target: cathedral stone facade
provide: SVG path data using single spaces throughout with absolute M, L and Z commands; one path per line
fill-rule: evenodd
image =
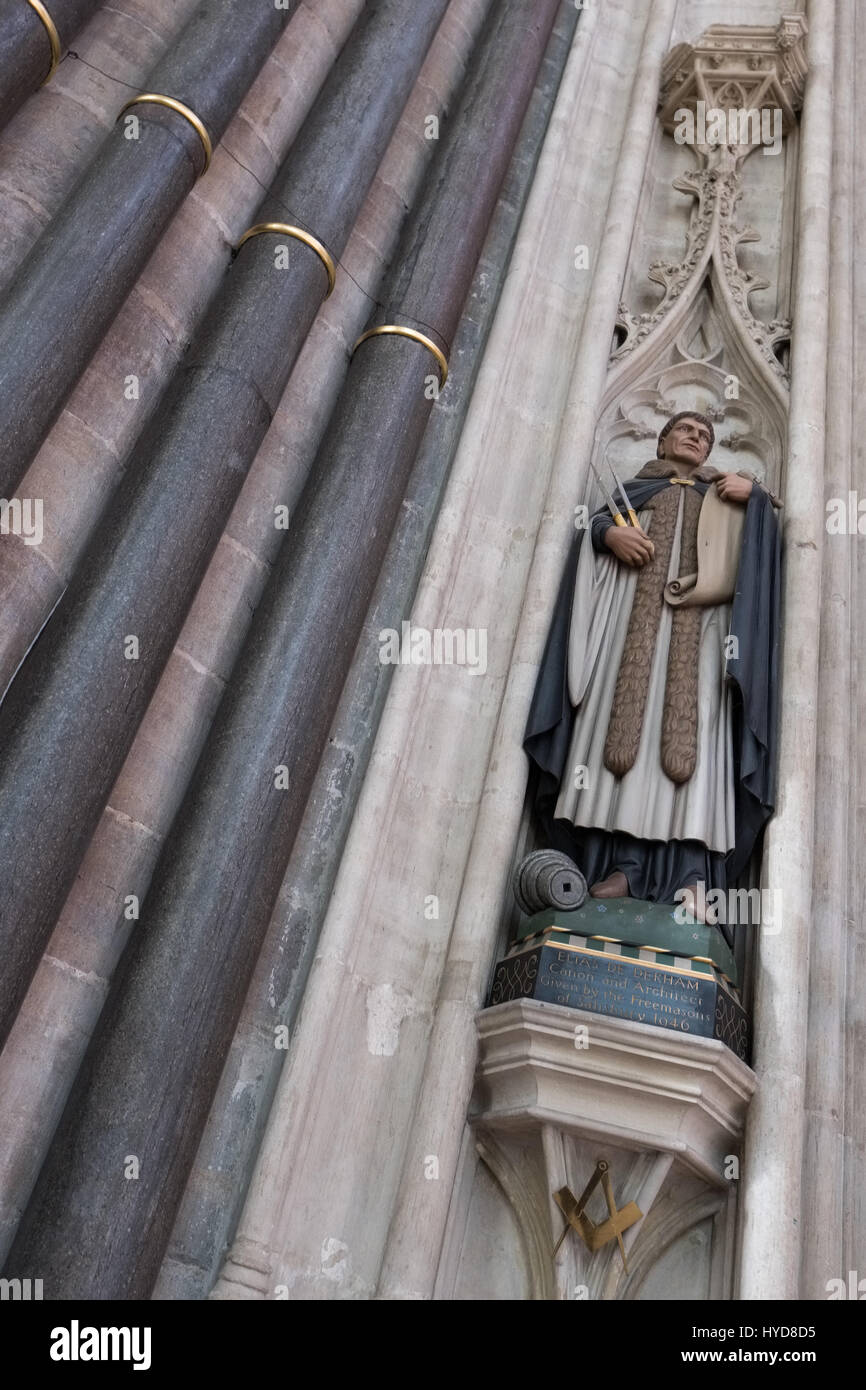
M 42 1279 L 45 1298 L 195 1300 L 827 1300 L 865 1263 L 862 890 L 857 858 L 866 749 L 857 726 L 864 410 L 856 387 L 866 316 L 858 250 L 866 185 L 853 84 L 866 31 L 857 0 L 206 0 L 24 1 L 0 37 L 0 419 L 0 949 L 0 1250 L 6 1279 Z M 665 1000 L 666 961 L 642 942 L 634 964 L 657 1007 L 651 1018 L 498 990 L 496 970 L 527 926 L 513 898 L 515 870 L 544 843 L 524 734 L 576 531 L 605 503 L 592 471 L 636 477 L 669 416 L 690 411 L 713 423 L 715 468 L 746 475 L 771 496 L 781 536 L 772 813 L 738 882 L 759 911 L 732 933 L 737 1005 L 750 1044 L 699 1034 Z M 609 935 L 594 957 L 607 970 L 626 968 Z M 706 958 L 683 947 L 674 976 Z

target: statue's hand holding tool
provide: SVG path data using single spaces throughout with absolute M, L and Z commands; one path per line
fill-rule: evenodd
M 621 561 L 633 567 L 639 568 L 653 560 L 654 547 L 646 532 L 642 529 L 622 483 L 611 464 L 610 469 L 625 507 L 627 521 L 590 460 L 590 468 L 605 499 L 614 523 L 604 534 L 604 543 Z
M 654 553 L 654 546 L 646 532 L 639 526 L 621 526 L 614 524 L 604 532 L 604 542 L 606 546 L 619 560 L 633 567 L 640 568 L 652 560 Z

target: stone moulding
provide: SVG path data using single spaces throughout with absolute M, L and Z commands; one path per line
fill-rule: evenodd
M 550 1257 L 550 1231 L 548 1225 L 547 1203 L 534 1192 L 504 1147 L 497 1143 L 493 1134 L 483 1133 L 476 1138 L 476 1151 L 499 1185 L 516 1218 L 523 1242 L 531 1300 L 546 1300 L 555 1297 L 552 1261 Z
M 574 1135 L 644 1152 L 667 1153 L 713 1187 L 726 1188 L 725 1161 L 742 1140 L 746 1110 L 756 1085 L 756 1075 L 722 1044 L 711 1039 L 688 1038 L 646 1025 L 524 999 L 484 1009 L 477 1016 L 479 1056 L 470 1123 L 490 1133 L 527 1132 L 549 1124 Z M 587 1029 L 588 1046 L 576 1046 L 578 1025 Z
M 717 1191 L 704 1190 L 682 1204 L 669 1200 L 661 1200 L 653 1207 L 642 1226 L 639 1239 L 629 1253 L 629 1270 L 627 1274 L 614 1264 L 608 1271 L 608 1286 L 612 1285 L 615 1297 L 621 1301 L 632 1301 L 638 1296 L 643 1281 L 653 1266 L 676 1240 L 708 1218 L 723 1222 L 731 1220 L 730 1202 Z M 729 1280 L 723 1279 L 721 1288 L 709 1296 L 717 1299 L 726 1297 L 723 1290 Z
M 659 261 L 650 265 L 647 278 L 663 287 L 663 298 L 652 312 L 635 315 L 621 302 L 616 325 L 616 339 L 610 359 L 614 377 L 636 350 L 662 351 L 678 330 L 705 281 L 709 279 L 732 339 L 742 355 L 751 360 L 769 390 L 783 403 L 788 397 L 788 372 L 776 349 L 790 338 L 790 322 L 779 318 L 765 324 L 753 314 L 749 302 L 752 292 L 769 287 L 765 280 L 744 270 L 739 263 L 738 246 L 760 239 L 753 227 L 736 225 L 735 212 L 742 193 L 741 166 L 754 145 L 736 144 L 694 144 L 699 164 L 673 181 L 673 188 L 694 197 L 684 256 L 678 263 Z M 671 51 L 663 68 L 658 117 L 665 132 L 673 134 L 682 111 L 696 113 L 699 101 L 708 110 L 781 111 L 783 135 L 793 130 L 802 100 L 806 73 L 804 16 L 784 16 L 777 27 L 714 26 L 694 45 L 680 44 Z

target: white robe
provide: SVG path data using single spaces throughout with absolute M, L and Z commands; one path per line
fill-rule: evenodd
M 695 771 L 687 783 L 675 784 L 661 767 L 661 727 L 673 609 L 663 603 L 639 748 L 633 767 L 621 778 L 604 767 L 603 755 L 612 705 L 638 574 L 608 551 L 596 552 L 587 534 L 580 550 L 569 640 L 568 669 L 569 694 L 576 711 L 568 761 L 555 811 L 556 818 L 566 818 L 578 826 L 625 833 L 643 840 L 699 840 L 711 851 L 727 852 L 734 847 L 734 783 L 731 693 L 725 681 L 725 640 L 730 628 L 731 604 L 702 609 L 699 653 L 697 754 Z M 667 580 L 678 577 L 683 504 L 681 496 Z M 651 534 L 652 508 L 638 513 L 641 526 Z

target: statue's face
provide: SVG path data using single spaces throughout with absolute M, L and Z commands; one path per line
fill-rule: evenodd
M 711 443 L 710 432 L 706 425 L 699 420 L 687 417 L 677 422 L 665 437 L 661 444 L 662 456 L 667 460 L 693 467 L 699 467 L 706 459 L 710 451 Z

